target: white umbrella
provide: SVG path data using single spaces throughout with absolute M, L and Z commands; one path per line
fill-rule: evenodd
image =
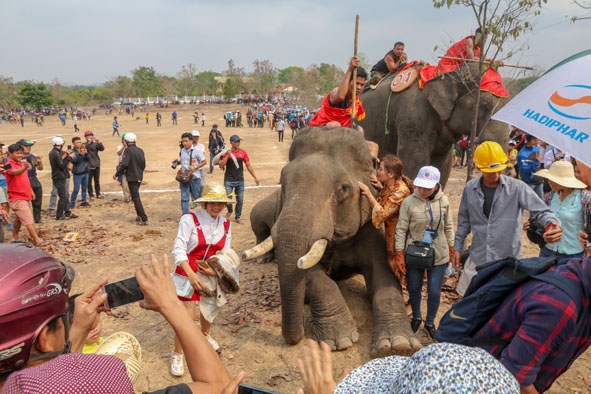
M 569 57 L 556 65 L 520 93 L 496 113 L 491 118 L 509 123 L 543 140 L 591 166 L 591 49 Z

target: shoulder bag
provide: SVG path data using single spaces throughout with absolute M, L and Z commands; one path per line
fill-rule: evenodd
M 177 171 L 175 179 L 180 183 L 183 184 L 190 184 L 192 180 L 192 171 L 189 170 L 191 169 L 184 169 L 182 168 Z M 190 162 L 192 158 L 192 153 L 193 149 L 191 149 L 189 153 L 190 158 Z M 180 151 L 179 153 L 179 158 L 180 156 Z
M 430 270 L 434 266 L 435 260 L 435 253 L 432 244 L 421 241 L 414 241 L 408 245 L 405 254 L 405 263 L 407 267 Z M 438 228 L 441 222 L 442 214 L 441 201 L 439 201 L 440 209 L 440 216 L 438 224 L 435 230 L 435 234 L 433 240 L 437 235 Z

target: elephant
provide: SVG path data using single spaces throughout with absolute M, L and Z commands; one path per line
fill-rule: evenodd
M 368 179 L 373 170 L 373 161 L 363 137 L 358 131 L 347 128 L 326 129 L 312 127 L 301 130 L 293 141 L 289 151 L 289 163 L 282 169 L 280 180 L 281 188 L 256 204 L 250 214 L 251 226 L 257 238 L 257 246 L 243 252 L 243 260 L 250 260 L 264 256 L 277 259 L 282 307 L 282 335 L 290 346 L 298 343 L 304 338 L 304 304 L 309 303 L 311 313 L 309 331 L 313 339 L 325 341 L 334 351 L 349 348 L 359 337 L 355 322 L 335 281 L 345 279 L 357 274 L 363 275 L 371 302 L 374 319 L 371 355 L 375 357 L 393 354 L 412 354 L 422 346 L 411 330 L 405 307 L 400 284 L 387 263 L 385 238 L 383 230 L 375 228 L 371 221 L 371 209 L 368 201 L 360 192 L 358 182 L 364 182 L 375 192 Z
M 382 81 L 375 90 L 368 90 L 359 95 L 366 113 L 366 118 L 358 123 L 364 128 L 365 139 L 378 143 L 380 154 L 392 153 L 398 156 L 404 164 L 405 175 L 414 178 L 422 166 L 429 165 L 437 167 L 441 173 L 441 183 L 444 188 L 450 174 L 452 163 L 452 145 L 460 139 L 462 134 L 470 134 L 477 89 L 474 77 L 478 71 L 477 64 L 471 63 L 454 71 L 428 81 L 421 90 L 415 81 L 407 89 L 397 93 L 391 91 L 389 81 Z M 491 120 L 490 116 L 504 105 L 507 100 L 495 96 L 489 92 L 481 91 L 478 124 L 478 134 L 480 141 L 491 140 L 500 143 L 503 147 L 507 146 L 509 131 L 508 125 L 502 122 Z

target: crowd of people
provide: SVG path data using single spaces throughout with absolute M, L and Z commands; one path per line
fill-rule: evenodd
M 315 394 L 359 392 L 474 392 L 531 393 L 544 392 L 591 344 L 591 238 L 591 169 L 558 149 L 542 143 L 535 137 L 515 128 L 507 148 L 488 140 L 475 147 L 473 161 L 481 175 L 464 186 L 456 219 L 441 184 L 439 168 L 424 165 L 413 180 L 404 175 L 404 163 L 392 153 L 381 157 L 367 184 L 359 182 L 359 191 L 370 205 L 372 225 L 385 230 L 387 265 L 409 292 L 409 325 L 416 334 L 422 325 L 427 335 L 434 340 L 437 330 L 435 319 L 440 303 L 443 280 L 450 267 L 460 272 L 457 291 L 462 296 L 481 265 L 508 256 L 521 258 L 523 230 L 533 225 L 522 221 L 524 209 L 543 227 L 540 258 L 555 257 L 561 264 L 552 269 L 582 291 L 584 308 L 554 285 L 530 279 L 519 286 L 502 303 L 489 322 L 477 333 L 481 349 L 446 343 L 432 344 L 410 357 L 390 357 L 369 362 L 348 374 L 338 385 L 333 379 L 329 346 L 310 341 L 298 363 L 304 387 L 299 393 Z M 234 392 L 246 375 L 242 372 L 232 379 L 216 353 L 220 346 L 211 336 L 212 324 L 229 293 L 238 293 L 240 260 L 232 250 L 232 214 L 236 224 L 241 224 L 244 195 L 244 166 L 256 183 L 260 184 L 238 134 L 229 136 L 229 148 L 216 124 L 208 134 L 209 174 L 216 164 L 224 173 L 224 183 L 204 182 L 207 157 L 198 130 L 182 133 L 178 160 L 173 162 L 179 184 L 182 215 L 172 249 L 176 275 L 189 282 L 191 291 L 181 296 L 171 277 L 166 255 L 161 263 L 156 257 L 137 271 L 136 278 L 145 296 L 139 306 L 162 314 L 176 334 L 169 372 L 175 376 L 183 376 L 186 364 L 193 381 L 165 388 L 154 393 Z M 106 295 L 99 290 L 107 282 L 99 281 L 68 304 L 74 269 L 29 244 L 0 244 L 0 305 L 8 305 L 0 315 L 0 367 L 2 392 L 72 392 L 74 386 L 93 392 L 133 392 L 132 379 L 122 360 L 88 351 L 81 355 L 90 338 L 96 337 Z M 82 193 L 79 207 L 89 207 L 94 198 L 101 198 L 99 153 L 105 148 L 92 131 L 84 132 L 85 143 L 76 135 L 65 149 L 63 137 L 53 137 L 49 161 L 56 198 L 55 220 L 75 219 L 78 193 Z M 40 222 L 42 188 L 35 171 L 43 168 L 43 158 L 30 152 L 34 143 L 23 138 L 10 146 L 0 169 L 0 200 L 3 220 L 8 220 L 13 210 L 13 239 L 18 239 L 23 224 L 33 245 L 42 243 L 34 224 Z M 296 130 L 307 125 L 326 128 L 347 127 L 365 133 L 355 122 L 366 116 L 357 94 L 364 90 L 368 77 L 354 56 L 340 84 L 324 97 L 319 111 L 312 117 L 296 111 L 268 112 L 257 104 L 247 110 L 247 123 L 255 127 L 269 120 L 281 143 L 286 126 Z M 124 133 L 117 151 L 120 160 L 113 177 L 121 183 L 126 200 L 134 203 L 137 225 L 149 224 L 139 193 L 147 161 L 134 133 Z M 461 60 L 479 56 L 480 31 L 453 45 L 439 67 L 448 71 L 457 67 Z M 407 60 L 403 42 L 397 42 L 373 71 L 371 86 L 400 69 Z M 226 127 L 243 127 L 240 111 L 226 113 Z M 422 288 L 426 280 L 427 309 L 424 321 L 421 309 Z M 420 259 L 410 251 L 416 246 L 428 251 Z M 57 290 L 49 292 L 40 278 L 48 278 Z M 205 123 L 205 116 L 195 112 L 193 124 Z M 113 117 L 113 134 L 120 134 L 117 116 Z M 193 323 L 198 300 L 200 329 Z M 68 196 L 70 171 L 74 180 L 72 193 Z M 507 341 L 502 345 L 486 343 L 501 338 Z M 462 138 L 459 145 L 466 151 L 469 141 Z M 79 366 L 75 375 L 68 369 L 71 364 Z M 97 372 L 102 368 L 113 372 L 108 376 Z M 374 158 L 378 150 L 367 144 Z M 462 263 L 461 255 L 467 251 L 468 259 Z M 465 243 L 471 233 L 471 246 Z M 59 380 L 48 378 L 57 373 Z M 465 165 L 463 153 L 459 165 Z M 176 124 L 176 110 L 171 119 Z

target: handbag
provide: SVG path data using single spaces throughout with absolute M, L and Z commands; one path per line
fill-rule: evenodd
M 188 169 L 179 169 L 176 174 L 175 180 L 176 179 L 179 183 L 186 184 L 190 184 L 192 179 L 192 172 Z
M 431 243 L 427 243 L 422 241 L 414 241 L 408 245 L 405 254 L 405 262 L 406 266 L 412 268 L 425 269 L 429 270 L 433 268 L 435 261 L 435 253 Z M 440 214 L 439 221 L 434 233 L 433 239 L 436 237 L 439 226 L 441 222 L 442 212 L 441 201 L 439 201 L 440 209 Z
M 433 268 L 435 261 L 435 257 L 434 250 L 431 244 L 426 243 L 421 241 L 414 241 L 408 245 L 405 254 L 405 262 L 407 267 L 423 269 L 429 269 Z

